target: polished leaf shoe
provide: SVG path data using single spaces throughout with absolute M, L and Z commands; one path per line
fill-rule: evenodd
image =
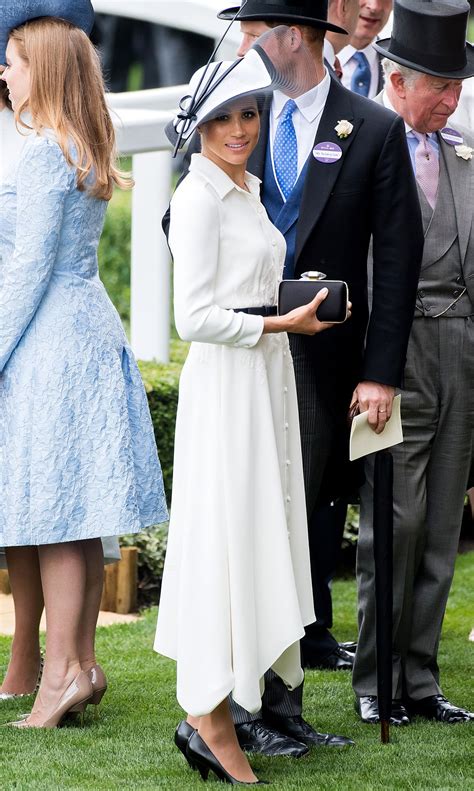
M 357 642 L 353 641 L 350 641 L 346 642 L 340 642 L 338 646 L 347 652 L 353 654 L 355 654 L 357 649 Z
M 346 747 L 354 744 L 353 740 L 343 736 L 318 732 L 307 722 L 300 716 L 295 716 L 286 718 L 279 718 L 271 721 L 273 726 L 280 732 L 310 747 L 315 746 L 342 747 Z
M 364 723 L 369 724 L 380 724 L 377 696 L 362 696 L 356 699 L 355 704 L 355 709 Z M 407 710 L 400 700 L 392 700 L 392 711 L 390 719 L 390 725 L 397 727 L 410 725 L 411 721 Z
M 175 731 L 174 738 L 175 744 L 184 756 L 192 770 L 196 768 L 194 764 L 187 754 L 187 745 L 190 738 L 196 730 L 186 721 L 182 720 L 178 725 Z
M 345 670 L 352 671 L 354 663 L 354 654 L 346 650 L 338 645 L 330 654 L 322 659 L 318 657 L 313 657 L 307 652 L 303 652 L 303 667 L 313 669 L 322 669 L 335 671 L 340 670 Z
M 456 724 L 461 722 L 474 721 L 474 713 L 454 705 L 447 700 L 443 695 L 439 694 L 420 699 L 416 701 L 412 700 L 406 701 L 410 712 L 414 715 L 449 724 Z
M 245 752 L 256 753 L 272 757 L 279 756 L 284 756 L 296 758 L 300 758 L 308 753 L 309 749 L 305 744 L 298 741 L 279 732 L 273 728 L 268 726 L 261 720 L 257 720 L 246 723 L 238 724 L 235 727 L 238 740 L 241 747 Z

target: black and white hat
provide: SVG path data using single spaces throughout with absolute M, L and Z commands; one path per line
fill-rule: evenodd
M 275 90 L 280 89 L 289 96 L 299 96 L 318 82 L 317 65 L 303 41 L 299 40 L 295 46 L 294 32 L 287 26 L 281 25 L 264 33 L 244 57 L 235 61 L 223 61 L 208 63 L 193 75 L 186 95 L 181 99 L 179 109 L 174 119 L 166 128 L 167 137 L 175 147 L 175 153 L 189 139 L 199 125 L 216 116 L 245 97 L 253 96 L 261 102 Z

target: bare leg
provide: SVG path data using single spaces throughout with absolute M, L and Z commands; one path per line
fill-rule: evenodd
M 471 515 L 474 520 L 474 488 L 470 488 L 467 493 L 471 510 Z
M 10 661 L 0 692 L 15 694 L 27 694 L 34 691 L 37 683 L 40 664 L 39 625 L 44 605 L 37 547 L 16 547 L 6 549 L 6 555 L 10 582 L 15 610 L 15 628 Z
M 82 615 L 80 622 L 78 639 L 79 655 L 82 670 L 87 671 L 96 664 L 95 649 L 95 636 L 103 586 L 104 572 L 104 559 L 101 539 L 92 539 L 81 542 L 85 557 L 86 569 L 86 577 L 85 596 Z
M 201 737 L 227 772 L 237 779 L 243 782 L 256 782 L 257 778 L 254 774 L 249 763 L 238 742 L 227 699 L 226 699 L 211 713 L 200 718 L 198 732 Z
M 86 575 L 86 560 L 81 541 L 39 546 L 39 558 L 47 621 L 46 656 L 43 676 L 39 691 L 29 719 L 32 725 L 42 720 L 47 713 L 57 704 L 62 694 L 81 669 L 79 654 L 79 635 L 85 597 Z

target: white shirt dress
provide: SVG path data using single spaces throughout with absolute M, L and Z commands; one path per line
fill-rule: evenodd
M 216 164 L 196 153 L 189 174 L 176 191 L 171 204 L 170 246 L 174 257 L 176 327 L 182 337 L 193 342 L 181 376 L 176 433 L 172 510 L 155 646 L 155 650 L 177 661 L 177 698 L 183 709 L 196 717 L 210 712 L 229 694 L 249 712 L 260 710 L 264 671 L 272 667 L 292 689 L 302 682 L 299 645 L 305 626 L 314 620 L 296 389 L 287 333 L 262 335 L 263 317 L 235 312 L 231 308 L 275 305 L 285 257 L 285 240 L 269 220 L 259 198 L 259 180 L 247 173 L 248 192 L 239 188 Z

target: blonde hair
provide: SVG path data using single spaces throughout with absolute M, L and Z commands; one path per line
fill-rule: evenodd
M 53 130 L 67 162 L 77 169 L 77 188 L 101 199 L 110 200 L 114 185 L 127 189 L 134 185 L 131 177 L 117 169 L 116 162 L 115 133 L 105 99 L 105 90 L 99 58 L 96 51 L 85 33 L 64 20 L 47 17 L 28 22 L 12 31 L 9 38 L 16 43 L 20 57 L 30 66 L 30 94 L 15 111 L 17 124 L 27 126 L 20 116 L 26 106 L 31 114 L 33 127 L 39 134 L 44 128 Z

